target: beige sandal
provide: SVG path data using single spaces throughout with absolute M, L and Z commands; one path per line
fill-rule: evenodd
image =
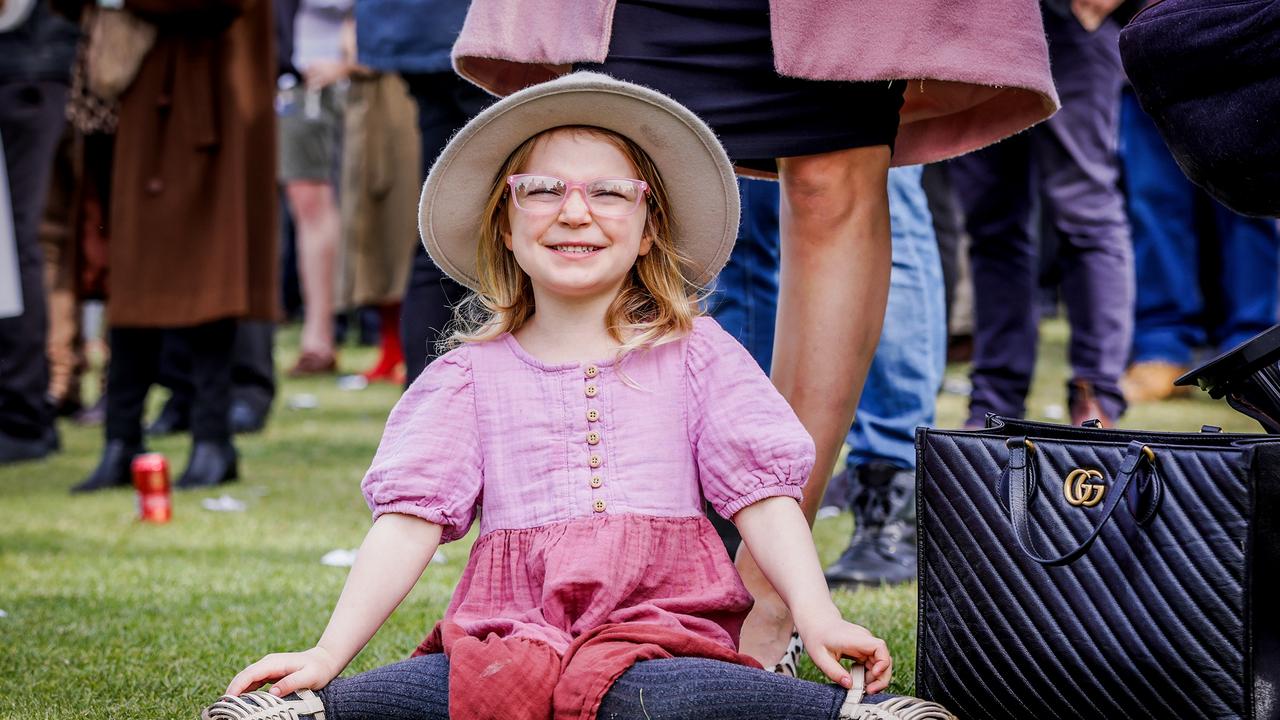
M 323 704 L 319 697 L 309 689 L 300 689 L 286 698 L 281 698 L 264 691 L 256 691 L 236 696 L 224 696 L 201 713 L 201 720 L 301 720 L 306 717 L 315 720 L 326 720 Z
M 959 720 L 940 704 L 918 698 L 907 696 L 894 697 L 881 703 L 867 704 L 862 703 L 865 692 L 865 667 L 855 664 L 851 669 L 853 684 L 848 693 L 838 716 L 840 720 Z

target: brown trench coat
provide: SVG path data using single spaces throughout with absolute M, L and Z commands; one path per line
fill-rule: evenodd
M 143 61 L 135 80 L 120 98 L 111 209 L 109 318 L 115 326 L 172 327 L 189 326 L 227 317 L 275 318 L 277 314 L 277 215 L 274 45 L 271 0 L 127 0 L 124 7 L 159 26 L 156 42 Z
M 421 180 L 421 155 L 416 105 L 400 75 L 383 74 L 372 77 L 358 77 L 351 79 L 345 112 L 341 198 L 342 212 L 342 250 L 339 254 L 338 306 L 343 308 L 398 303 L 403 298 L 418 241 L 417 212 Z

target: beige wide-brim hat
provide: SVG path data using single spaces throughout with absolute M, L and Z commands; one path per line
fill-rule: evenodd
M 438 266 L 460 284 L 478 290 L 477 249 L 484 207 L 496 176 L 511 153 L 527 139 L 543 131 L 565 125 L 588 125 L 607 129 L 629 138 L 645 151 L 656 165 L 667 190 L 674 245 L 685 261 L 682 268 L 686 281 L 700 287 L 707 285 L 727 262 L 738 232 L 739 195 L 732 165 L 710 128 L 687 108 L 657 91 L 596 73 L 578 72 L 531 87 L 501 99 L 472 119 L 450 140 L 428 174 L 420 200 L 419 227 L 425 248 Z

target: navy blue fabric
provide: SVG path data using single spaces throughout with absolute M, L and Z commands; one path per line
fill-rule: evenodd
M 1063 101 L 1063 109 L 1047 121 L 1021 134 L 949 162 L 949 173 L 972 240 L 970 252 L 974 292 L 974 339 L 971 399 L 968 422 L 977 425 L 987 413 L 1022 417 L 1037 358 L 1038 316 L 1036 309 L 1042 240 L 1033 222 L 1038 207 L 1059 244 L 1057 258 L 1063 272 L 1062 295 L 1071 327 L 1069 351 L 1072 377 L 1068 385 L 1068 400 L 1073 403 L 1081 381 L 1090 384 L 1103 411 L 1114 420 L 1127 409 L 1119 385 L 1130 350 L 1132 332 L 1133 262 L 1116 150 L 1122 73 L 1116 47 L 1117 28 L 1110 20 L 1090 34 L 1075 19 L 1048 12 L 1044 16 L 1054 80 Z
M 699 658 L 672 658 L 638 662 L 622 675 L 603 698 L 597 716 L 601 720 L 737 720 L 742 717 L 757 720 L 836 720 L 847 691 L 834 685 L 817 683 L 724 662 Z M 416 657 L 354 676 L 337 678 L 318 693 L 326 709 L 327 720 L 448 720 L 449 661 L 443 654 L 433 654 Z M 865 698 L 868 703 L 881 703 L 892 696 L 881 694 Z
M 1280 441 L 1265 435 L 1162 433 L 1082 428 L 994 418 L 990 429 L 974 432 L 920 429 L 917 436 L 920 568 L 917 686 L 920 695 L 938 701 L 965 720 L 1098 720 L 1120 718 L 1241 718 L 1252 720 L 1277 717 L 1274 592 L 1265 577 L 1278 550 L 1273 509 L 1275 464 Z M 1099 506 L 1082 509 L 1067 502 L 1065 480 L 1080 468 L 1097 471 L 1088 482 L 1106 487 Z M 1121 492 L 1126 478 L 1138 482 L 1134 494 Z M 1096 533 L 1096 542 L 1079 553 L 1072 553 Z M 1013 519 L 1026 520 L 1020 542 Z M 1015 490 L 1005 504 L 1001 485 Z
M 1138 14 L 1120 34 L 1120 49 L 1125 69 L 1144 110 L 1150 114 L 1184 174 L 1234 211 L 1249 215 L 1280 216 L 1280 135 L 1275 120 L 1280 114 L 1280 0 L 1162 0 Z
M 75 24 L 54 13 L 45 0 L 36 0 L 30 15 L 21 25 L 7 32 L 0 32 L 0 83 L 49 82 L 69 84 L 79 32 Z
M 450 50 L 462 27 L 468 4 L 461 0 L 357 0 L 355 6 L 358 62 L 379 71 L 407 73 L 438 73 L 451 71 Z

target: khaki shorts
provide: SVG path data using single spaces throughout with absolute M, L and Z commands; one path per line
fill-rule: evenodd
M 319 91 L 308 91 L 302 84 L 292 88 L 278 90 L 276 103 L 279 139 L 279 180 L 283 182 L 294 180 L 315 180 L 328 181 L 335 178 L 339 170 L 339 154 L 345 90 L 332 85 Z

